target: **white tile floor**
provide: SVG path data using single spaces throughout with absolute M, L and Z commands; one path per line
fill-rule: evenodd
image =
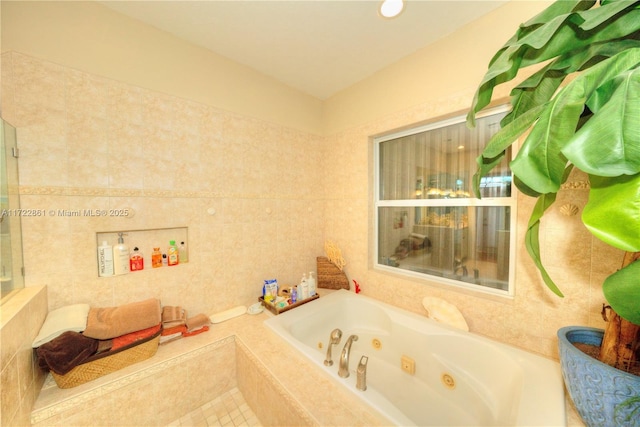
M 209 402 L 197 409 L 170 423 L 167 427 L 204 426 L 241 426 L 262 427 L 259 420 L 245 401 L 243 395 L 236 387 L 228 392 Z

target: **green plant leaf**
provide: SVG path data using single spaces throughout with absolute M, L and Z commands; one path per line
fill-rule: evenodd
M 528 252 L 541 274 L 543 280 L 550 290 L 560 297 L 564 296 L 563 294 L 551 278 L 544 267 L 541 259 L 539 239 L 540 220 L 546 211 L 556 200 L 556 192 L 549 194 L 544 194 L 539 197 L 533 209 L 525 236 L 525 245 Z
M 513 179 L 513 181 L 516 186 L 520 192 L 530 197 L 532 197 L 536 198 L 540 196 L 541 196 L 541 194 L 530 188 L 525 184 L 516 176 L 514 174 Z
M 570 51 L 575 51 L 580 48 L 587 48 L 595 43 L 623 38 L 640 31 L 640 2 L 630 2 L 626 1 L 610 2 L 591 9 L 593 2 L 579 2 L 557 1 L 532 20 L 532 25 L 525 24 L 498 52 L 491 61 L 488 69 L 474 97 L 471 110 L 467 117 L 470 124 L 474 123 L 476 113 L 490 103 L 494 86 L 511 80 L 516 76 L 519 69 L 546 61 Z
M 535 206 L 530 217 L 525 237 L 525 246 L 534 263 L 540 272 L 544 282 L 550 290 L 560 297 L 564 296 L 558 287 L 549 275 L 543 265 L 541 257 L 539 239 L 540 220 L 548 209 L 556 200 L 556 193 L 539 195 Z M 568 165 L 563 174 L 562 182 L 565 182 L 573 169 L 573 165 Z
M 610 245 L 625 251 L 636 252 L 640 251 L 640 174 L 632 176 L 608 177 L 602 177 L 590 175 L 591 188 L 589 194 L 589 199 L 582 213 L 582 221 L 593 235 Z
M 503 151 L 493 158 L 487 158 L 480 155 L 476 160 L 479 166 L 478 171 L 474 175 L 472 179 L 472 185 L 475 196 L 479 199 L 481 199 L 480 183 L 482 177 L 486 176 L 486 174 L 502 161 L 506 153 Z
M 542 104 L 528 110 L 503 127 L 490 138 L 482 152 L 482 157 L 493 158 L 503 152 L 517 140 L 517 138 L 530 128 L 540 116 L 547 106 L 547 104 Z
M 640 306 L 638 303 L 638 295 L 640 295 L 640 261 L 635 261 L 606 278 L 603 284 L 603 292 L 605 297 L 615 312 L 623 318 L 634 324 L 640 324 Z
M 588 173 L 604 176 L 632 175 L 640 172 L 640 67 L 626 72 L 622 73 L 609 84 L 604 85 L 603 92 L 597 95 L 591 109 L 595 114 L 587 121 L 562 150 L 563 154 L 580 169 Z M 636 66 L 640 66 L 640 49 L 630 49 L 629 53 L 636 52 L 637 60 Z
M 524 112 L 534 107 L 545 103 L 550 100 L 560 85 L 571 73 L 591 67 L 599 62 L 628 49 L 640 46 L 640 40 L 630 40 L 624 39 L 594 44 L 585 49 L 580 49 L 563 54 L 522 82 L 512 90 L 511 95 L 512 111 L 502 119 L 501 123 L 503 127 Z
M 549 193 L 558 191 L 567 161 L 563 150 L 565 146 L 574 136 L 581 116 L 587 102 L 603 83 L 615 78 L 623 71 L 638 66 L 640 62 L 640 47 L 625 50 L 599 63 L 584 71 L 563 89 L 550 101 L 531 131 L 511 165 L 512 170 L 527 186 L 540 193 Z M 592 145 L 599 147 L 604 147 L 597 139 Z M 593 162 L 597 162 L 601 155 L 596 154 Z M 613 127 L 612 120 L 608 120 L 609 125 Z M 586 123 L 581 129 L 587 127 Z M 640 120 L 640 116 L 634 120 Z
M 569 104 L 548 106 L 522 145 L 517 155 L 510 165 L 513 172 L 528 187 L 541 194 L 557 192 L 560 186 L 561 177 L 568 161 L 560 151 L 562 142 L 574 133 L 582 109 L 582 105 L 579 101 Z M 556 96 L 556 105 L 559 98 Z

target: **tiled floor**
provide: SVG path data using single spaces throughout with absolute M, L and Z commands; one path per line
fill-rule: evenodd
M 170 423 L 167 427 L 188 426 L 245 426 L 260 427 L 261 425 L 258 419 L 245 401 L 243 395 L 236 387 L 221 396 L 205 404 L 199 408 Z

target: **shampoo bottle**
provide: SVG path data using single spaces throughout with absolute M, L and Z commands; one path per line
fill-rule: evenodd
M 113 249 L 114 275 L 120 275 L 125 274 L 129 272 L 130 263 L 130 259 L 128 247 L 124 244 L 123 233 L 119 232 L 118 235 L 118 243 Z
M 130 271 L 136 271 L 143 270 L 144 268 L 144 260 L 142 252 L 140 251 L 138 247 L 135 247 L 133 251 L 131 252 L 130 263 Z
M 179 256 L 178 249 L 176 245 L 174 240 L 171 240 L 170 243 L 167 254 L 168 262 L 168 266 L 173 266 L 178 264 L 179 262 Z
M 101 246 L 98 247 L 98 264 L 99 276 L 102 277 L 112 276 L 114 273 L 113 266 L 114 268 L 113 257 L 113 248 L 105 241 L 103 241 Z

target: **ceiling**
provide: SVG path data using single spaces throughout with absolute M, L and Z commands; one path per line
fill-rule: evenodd
M 289 0 L 285 1 L 265 0 L 233 0 L 163 1 L 145 0 L 141 1 L 102 1 L 107 7 L 141 21 L 252 68 L 285 84 L 322 100 L 326 99 L 406 56 L 435 41 L 502 5 L 509 0 L 409 0 L 403 12 L 395 19 L 383 19 L 377 15 L 379 0 Z

